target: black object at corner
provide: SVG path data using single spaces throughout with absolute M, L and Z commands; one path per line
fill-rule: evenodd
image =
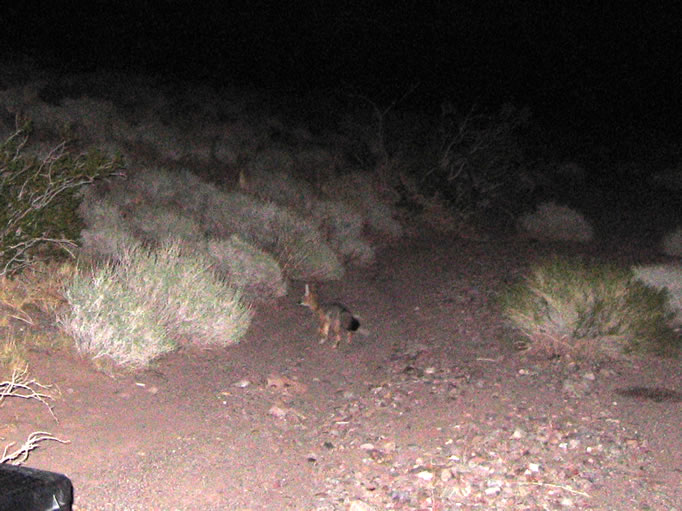
M 73 489 L 71 481 L 65 475 L 21 466 L 16 466 L 5 464 L 0 464 L 0 511 L 72 511 Z

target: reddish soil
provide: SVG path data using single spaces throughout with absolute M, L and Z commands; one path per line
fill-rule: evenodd
M 45 442 L 31 454 L 27 465 L 68 474 L 75 487 L 75 510 L 408 510 L 513 509 L 682 510 L 682 374 L 679 361 L 647 358 L 598 364 L 570 364 L 528 357 L 501 341 L 505 332 L 493 299 L 501 287 L 544 253 L 577 251 L 572 245 L 513 242 L 439 241 L 421 240 L 384 250 L 373 269 L 353 270 L 345 281 L 321 286 L 322 297 L 342 301 L 359 314 L 369 334 L 337 349 L 316 343 L 316 324 L 309 310 L 296 305 L 303 284 L 294 285 L 289 297 L 259 308 L 249 332 L 239 346 L 209 351 L 185 350 L 159 360 L 153 368 L 134 374 L 105 375 L 74 354 L 32 353 L 31 372 L 41 382 L 55 384 L 62 392 L 53 407 L 59 423 L 38 402 L 5 402 L 1 423 L 11 425 L 1 436 L 19 440 L 32 430 L 48 431 L 71 443 Z M 629 253 L 627 260 L 640 260 L 644 255 Z

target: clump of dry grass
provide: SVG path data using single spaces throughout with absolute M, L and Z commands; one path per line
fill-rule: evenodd
M 157 357 L 176 348 L 179 342 L 206 346 L 238 343 L 250 324 L 252 311 L 242 300 L 240 291 L 219 277 L 211 270 L 212 262 L 208 257 L 191 251 L 177 243 L 168 242 L 156 249 L 145 248 L 138 244 L 127 247 L 119 263 L 102 263 L 90 273 L 83 271 L 76 274 L 66 287 L 65 295 L 70 307 L 69 312 L 61 317 L 60 322 L 65 332 L 73 337 L 79 350 L 95 358 L 108 358 L 118 364 L 135 368 L 144 366 Z
M 346 261 L 359 266 L 367 266 L 375 261 L 375 251 L 363 236 L 363 216 L 345 202 L 330 200 L 320 200 L 314 202 L 311 211 L 313 219 L 320 231 L 329 242 L 330 246 Z
M 522 215 L 518 220 L 518 227 L 520 231 L 535 239 L 566 241 L 588 242 L 593 239 L 593 228 L 581 214 L 566 206 L 560 206 L 553 202 L 547 202 L 539 205 L 535 212 Z
M 682 226 L 664 236 L 661 242 L 661 249 L 664 254 L 671 256 L 678 257 L 682 257 Z
M 673 354 L 678 352 L 680 340 L 670 326 L 671 314 L 667 308 L 667 292 L 648 287 L 634 278 L 631 272 L 614 266 L 602 264 L 588 265 L 578 260 L 571 260 L 558 257 L 533 266 L 523 281 L 506 289 L 500 298 L 503 312 L 511 324 L 523 337 L 522 345 L 534 351 L 555 355 L 591 358 L 618 356 L 630 352 L 652 352 L 660 354 Z
M 238 235 L 233 235 L 227 240 L 209 240 L 207 249 L 210 256 L 217 261 L 217 269 L 228 277 L 232 283 L 239 287 L 246 295 L 256 298 L 265 298 L 280 297 L 286 295 L 287 289 L 287 283 L 277 262 L 272 256 L 241 239 Z
M 21 273 L 11 277 L 5 276 L 0 277 L 0 374 L 10 372 L 25 363 L 25 352 L 28 347 L 37 347 L 48 349 L 55 346 L 63 340 L 57 335 L 53 328 L 58 313 L 65 305 L 61 290 L 63 283 L 75 272 L 73 264 L 63 263 L 37 263 L 27 268 Z

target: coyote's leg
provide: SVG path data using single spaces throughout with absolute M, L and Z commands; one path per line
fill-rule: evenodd
M 341 340 L 341 325 L 340 320 L 337 319 L 333 324 L 333 328 L 335 340 L 334 346 L 332 347 L 337 348 Z
M 329 336 L 329 331 L 331 324 L 329 321 L 325 321 L 321 323 L 319 330 L 320 339 L 319 343 L 323 345 L 328 338 Z

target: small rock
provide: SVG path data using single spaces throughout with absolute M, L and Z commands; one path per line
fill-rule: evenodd
M 535 473 L 539 472 L 540 468 L 540 465 L 537 463 L 529 463 L 528 468 L 529 471 L 533 473 Z
M 286 410 L 280 407 L 276 406 L 272 406 L 268 411 L 268 414 L 275 417 L 279 419 L 283 419 L 286 418 L 287 412 Z
M 512 434 L 511 437 L 513 439 L 520 439 L 526 436 L 526 435 L 525 431 L 519 428 L 516 428 Z
M 247 379 L 243 379 L 233 383 L 233 387 L 244 388 L 250 385 L 251 382 Z
M 443 469 L 440 473 L 440 480 L 443 482 L 447 482 L 452 479 L 453 475 L 450 469 L 446 468 L 447 469 Z
M 350 504 L 348 510 L 351 511 L 373 511 L 376 509 L 375 508 L 359 500 L 353 500 Z
M 417 477 L 425 481 L 431 481 L 433 478 L 433 473 L 429 471 L 424 470 L 417 473 Z
M 590 381 L 594 381 L 596 378 L 595 374 L 592 372 L 585 372 L 587 373 L 583 374 L 583 379 L 589 380 Z
M 382 448 L 386 451 L 389 452 L 394 452 L 396 449 L 396 445 L 395 441 L 387 441 L 382 444 Z
M 367 451 L 376 449 L 375 448 L 375 446 L 371 443 L 365 443 L 360 445 L 360 449 L 367 450 Z

